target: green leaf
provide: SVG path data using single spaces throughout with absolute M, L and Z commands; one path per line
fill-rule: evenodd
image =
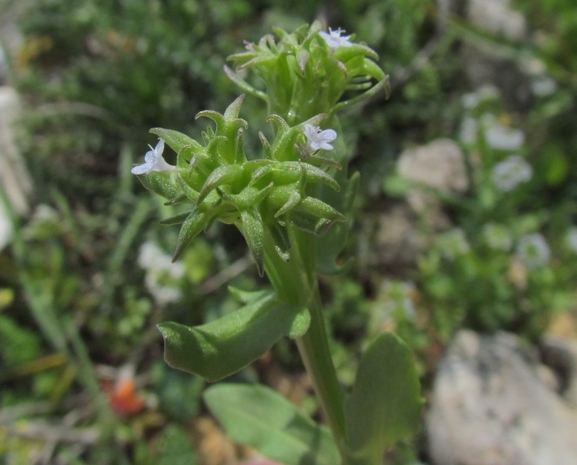
M 346 435 L 352 461 L 356 465 L 365 465 L 379 463 L 385 450 L 399 440 L 413 434 L 419 426 L 422 401 L 418 376 L 409 350 L 403 341 L 393 333 L 385 333 L 373 342 L 360 361 L 355 384 L 351 393 L 345 400 Z
M 172 262 L 178 260 L 190 243 L 202 230 L 208 224 L 212 217 L 208 213 L 194 209 L 187 217 L 182 226 L 178 236 L 176 248 L 173 257 Z
M 327 428 L 317 424 L 301 413 L 294 405 L 271 389 L 258 385 L 218 384 L 205 391 L 204 398 L 210 410 L 223 425 L 229 435 L 234 441 L 251 446 L 267 457 L 287 465 L 337 465 L 341 463 L 339 452 L 332 436 Z
M 192 446 L 189 436 L 185 430 L 173 424 L 169 424 L 162 432 L 160 436 L 158 456 L 154 462 L 158 465 L 195 465 L 198 463 L 196 454 Z
M 149 132 L 153 134 L 157 135 L 166 142 L 166 144 L 170 147 L 178 154 L 185 148 L 190 147 L 196 150 L 201 151 L 203 148 L 198 142 L 182 133 L 177 131 L 168 129 L 160 128 L 152 128 Z
M 150 171 L 150 172 L 143 174 L 137 176 L 140 181 L 145 188 L 169 200 L 179 198 L 180 192 L 177 187 L 177 182 L 174 176 L 174 171 Z
M 242 232 L 253 257 L 256 263 L 259 275 L 262 277 L 264 274 L 264 252 L 263 245 L 265 232 L 262 220 L 257 209 L 256 208 L 251 211 L 241 211 L 242 227 Z
M 182 213 L 166 219 L 160 221 L 160 224 L 167 225 L 182 224 L 188 217 L 192 211 L 188 211 L 183 213 Z
M 217 168 L 208 176 L 199 194 L 199 198 L 197 200 L 197 204 L 200 204 L 212 190 L 219 186 L 232 182 L 239 178 L 243 173 L 242 167 L 238 165 L 225 165 Z
M 354 261 L 350 258 L 343 264 L 337 264 L 337 260 L 346 244 L 350 226 L 349 222 L 340 222 L 330 228 L 322 241 L 318 241 L 317 246 L 317 258 L 318 268 L 321 273 L 328 275 L 341 274 L 346 272 L 353 265 Z M 322 192 L 322 198 L 340 211 L 347 213 L 350 212 L 354 201 L 360 180 L 360 174 L 356 172 L 347 180 L 342 181 L 344 188 L 343 196 L 335 197 L 334 193 L 326 190 Z
M 245 304 L 251 303 L 261 298 L 269 293 L 271 291 L 260 290 L 262 291 L 246 291 L 236 288 L 230 285 L 228 288 L 233 297 L 239 302 Z
M 215 321 L 197 327 L 189 327 L 173 322 L 163 323 L 157 326 L 165 339 L 165 360 L 172 367 L 196 374 L 210 381 L 217 381 L 238 371 L 254 361 L 272 347 L 272 345 L 285 335 L 302 335 L 308 328 L 310 317 L 306 308 L 298 306 L 279 303 L 273 292 L 268 292 L 259 299 Z

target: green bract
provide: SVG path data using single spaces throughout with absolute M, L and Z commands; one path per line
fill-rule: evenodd
M 304 121 L 320 113 L 332 114 L 340 109 L 350 106 L 371 96 L 387 85 L 388 81 L 387 76 L 375 62 L 379 57 L 374 51 L 365 45 L 344 41 L 342 46 L 331 47 L 325 38 L 319 34 L 323 26 L 316 20 L 311 26 L 304 25 L 290 34 L 278 28 L 273 29 L 280 38 L 277 43 L 272 35 L 266 35 L 257 44 L 251 43 L 246 44 L 246 52 L 231 55 L 228 59 L 236 63 L 236 72 L 225 66 L 228 76 L 244 90 L 265 100 L 269 108 L 269 113 L 282 115 L 290 125 Z M 265 92 L 256 89 L 236 73 L 249 68 L 266 83 Z M 355 97 L 345 101 L 338 102 L 346 91 L 365 91 Z
M 150 130 L 177 153 L 177 169 L 166 171 L 148 171 L 138 176 L 144 186 L 174 203 L 186 201 L 192 204 L 189 212 L 163 221 L 168 224 L 182 224 L 174 256 L 175 261 L 195 236 L 216 220 L 236 225 L 244 236 L 255 260 L 260 274 L 264 273 L 264 236 L 269 235 L 274 241 L 275 249 L 284 260 L 290 260 L 290 240 L 286 228 L 290 225 L 317 235 L 324 234 L 335 221 L 344 221 L 345 216 L 320 199 L 308 195 L 307 186 L 311 184 L 323 184 L 338 192 L 339 186 L 335 179 L 320 167 L 332 164 L 329 160 L 314 155 L 302 154 L 299 149 L 305 141 L 304 128 L 309 125 L 315 127 L 327 115 L 319 114 L 292 128 L 281 116 L 271 115 L 268 119 L 276 125 L 276 136 L 271 145 L 262 133 L 263 158 L 248 161 L 244 151 L 243 135 L 248 126 L 246 121 L 238 117 L 244 96 L 240 96 L 222 114 L 212 111 L 202 111 L 196 116 L 211 118 L 216 124 L 215 128 L 210 127 L 203 133 L 204 145 L 176 131 L 159 128 Z

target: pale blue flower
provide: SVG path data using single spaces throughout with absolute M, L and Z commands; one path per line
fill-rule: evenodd
M 334 50 L 342 46 L 346 47 L 354 44 L 348 40 L 352 35 L 346 36 L 341 36 L 345 31 L 340 28 L 334 31 L 329 27 L 329 33 L 322 31 L 318 34 L 325 40 L 331 49 Z
M 151 150 L 146 153 L 144 157 L 145 159 L 145 163 L 140 165 L 135 166 L 131 169 L 131 173 L 136 175 L 147 174 L 153 171 L 169 171 L 174 169 L 175 167 L 167 163 L 163 157 L 164 141 L 160 139 L 155 148 L 149 146 Z
M 508 192 L 513 190 L 520 184 L 529 181 L 533 174 L 532 168 L 520 155 L 512 155 L 494 166 L 492 172 L 492 178 L 497 189 L 503 192 Z
M 332 150 L 335 148 L 329 143 L 336 139 L 337 132 L 331 129 L 322 130 L 318 127 L 307 123 L 304 127 L 303 132 L 307 139 L 307 144 L 305 149 L 307 153 L 313 153 L 320 149 L 327 150 Z
M 550 249 L 545 239 L 541 234 L 534 233 L 532 234 L 528 234 L 520 238 L 517 248 L 517 256 L 526 267 L 530 269 L 536 269 L 544 266 L 549 262 L 551 253 L 550 254 Z

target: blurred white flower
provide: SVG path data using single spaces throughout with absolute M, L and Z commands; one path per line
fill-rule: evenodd
M 492 174 L 493 181 L 497 189 L 503 192 L 508 192 L 513 190 L 521 183 L 529 181 L 533 174 L 532 167 L 520 155 L 511 155 L 504 160 L 493 167 Z
M 518 149 L 524 144 L 524 135 L 522 131 L 498 124 L 488 126 L 485 132 L 485 138 L 487 143 L 491 148 L 501 150 L 508 150 L 513 151 Z
M 318 127 L 307 123 L 304 127 L 303 131 L 307 139 L 307 144 L 305 149 L 309 154 L 321 149 L 326 150 L 332 150 L 335 148 L 329 143 L 336 139 L 337 135 L 336 131 L 332 130 L 333 129 L 322 130 Z
M 488 223 L 483 226 L 483 236 L 488 246 L 494 249 L 508 251 L 510 250 L 513 244 L 513 239 L 509 229 L 502 225 L 492 223 Z
M 354 44 L 348 40 L 352 35 L 346 36 L 340 36 L 347 31 L 339 29 L 333 31 L 330 27 L 329 29 L 329 34 L 324 31 L 319 32 L 319 35 L 326 41 L 330 48 L 334 50 L 339 47 L 344 46 L 346 47 Z
M 131 169 L 131 173 L 137 175 L 146 174 L 152 171 L 169 171 L 174 169 L 175 167 L 167 163 L 163 157 L 164 141 L 160 139 L 155 148 L 149 146 L 151 150 L 146 153 L 144 157 L 145 159 L 145 163 L 140 165 L 135 166 Z
M 550 261 L 550 249 L 544 237 L 540 234 L 536 233 L 532 233 L 521 237 L 518 243 L 516 253 L 518 257 L 525 266 L 530 269 L 536 269 L 544 266 Z
M 577 227 L 573 226 L 568 229 L 568 230 L 566 234 L 566 241 L 567 245 L 571 248 L 571 250 L 577 254 Z
M 179 262 L 175 263 L 171 263 L 171 256 L 167 254 L 153 242 L 145 242 L 140 249 L 138 259 L 138 264 L 146 271 L 145 284 L 148 290 L 158 304 L 163 305 L 177 301 L 181 299 L 182 295 L 180 288 L 182 279 L 185 273 L 185 269 L 183 264 Z

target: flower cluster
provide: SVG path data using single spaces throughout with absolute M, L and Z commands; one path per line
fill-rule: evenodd
M 249 124 L 238 116 L 244 96 L 240 96 L 222 114 L 212 111 L 203 111 L 198 115 L 214 120 L 216 128 L 209 127 L 203 134 L 205 146 L 179 132 L 158 128 L 150 131 L 160 137 L 160 142 L 145 155 L 145 164 L 134 167 L 132 172 L 138 175 L 144 186 L 168 199 L 171 203 L 190 202 L 193 206 L 188 212 L 164 221 L 165 224 L 182 224 L 174 259 L 179 257 L 194 237 L 216 220 L 236 225 L 245 237 L 261 274 L 264 269 L 264 249 L 266 240 L 272 240 L 275 250 L 286 261 L 290 260 L 290 240 L 287 225 L 318 235 L 324 234 L 335 221 L 344 221 L 344 216 L 325 202 L 308 194 L 307 186 L 311 184 L 324 184 L 337 191 L 341 188 L 336 180 L 321 167 L 328 165 L 335 167 L 334 162 L 318 156 L 317 151 L 334 149 L 330 143 L 338 136 L 331 128 L 323 130 L 318 126 L 326 115 L 318 115 L 292 128 L 281 116 L 271 115 L 268 119 L 276 125 L 276 138 L 271 144 L 261 132 L 260 136 L 264 153 L 262 158 L 248 161 L 244 152 L 243 135 Z M 162 157 L 164 142 L 177 153 L 177 166 L 170 166 Z M 304 145 L 306 154 L 298 149 Z
M 277 41 L 272 35 L 266 35 L 257 43 L 247 43 L 245 52 L 232 55 L 227 59 L 236 63 L 236 72 L 225 66 L 228 76 L 244 90 L 265 100 L 269 107 L 269 113 L 280 114 L 290 125 L 300 123 L 319 113 L 333 113 L 343 108 L 351 106 L 373 95 L 388 84 L 387 76 L 375 62 L 379 57 L 374 51 L 365 45 L 349 41 L 352 36 L 343 36 L 344 31 L 340 29 L 324 32 L 318 21 L 309 26 L 305 25 L 290 34 L 278 29 L 274 30 L 281 39 Z M 241 77 L 237 72 L 250 68 L 267 86 L 264 92 L 255 88 Z M 348 100 L 339 102 L 345 91 L 351 92 L 362 91 L 359 95 Z

